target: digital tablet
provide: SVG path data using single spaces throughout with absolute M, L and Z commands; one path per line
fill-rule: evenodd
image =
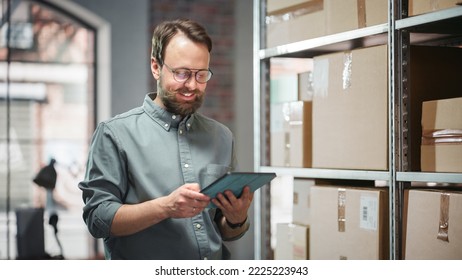
M 256 191 L 258 189 L 267 184 L 276 177 L 276 173 L 268 173 L 246 172 L 229 172 L 219 178 L 208 186 L 200 191 L 212 198 L 215 198 L 218 193 L 222 193 L 226 190 L 231 190 L 236 197 L 240 197 L 244 187 L 249 186 L 252 192 Z M 210 208 L 216 207 L 212 202 L 207 206 Z

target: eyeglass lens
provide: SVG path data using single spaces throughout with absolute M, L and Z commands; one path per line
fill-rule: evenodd
M 164 63 L 165 66 L 172 72 L 174 77 L 176 81 L 181 82 L 183 82 L 189 79 L 193 73 L 197 82 L 202 83 L 204 83 L 208 81 L 211 77 L 213 73 L 209 70 L 201 70 L 193 71 L 189 69 L 185 68 L 172 69 L 167 65 Z

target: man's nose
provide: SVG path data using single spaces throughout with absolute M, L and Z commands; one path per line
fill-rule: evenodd
M 196 78 L 194 74 L 192 74 L 185 82 L 185 86 L 189 89 L 193 90 L 197 88 L 198 82 L 197 83 Z

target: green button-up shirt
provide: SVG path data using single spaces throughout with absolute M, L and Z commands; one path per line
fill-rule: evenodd
M 112 259 L 221 259 L 224 250 L 221 236 L 214 221 L 215 209 L 207 209 L 193 218 L 174 219 L 170 218 L 133 235 L 121 237 L 111 236 L 110 229 L 115 213 L 122 204 L 134 204 L 168 195 L 182 184 L 197 182 L 203 188 L 228 171 L 234 170 L 236 166 L 233 136 L 229 129 L 216 121 L 197 113 L 184 118 L 172 114 L 157 106 L 153 101 L 155 94 L 147 94 L 143 105 L 99 124 L 92 138 L 85 177 L 79 186 L 83 193 L 84 206 L 83 217 L 91 234 L 97 238 L 104 238 L 106 257 Z

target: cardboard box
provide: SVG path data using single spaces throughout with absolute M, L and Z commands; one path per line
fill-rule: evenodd
M 277 224 L 276 225 L 276 245 L 274 249 L 274 259 L 277 260 L 291 260 L 293 255 L 293 250 L 292 245 L 289 238 L 290 232 L 290 223 L 279 223 Z
M 423 102 L 422 109 L 422 132 L 421 155 L 421 170 L 427 172 L 462 172 L 462 97 L 458 98 L 454 98 L 430 101 Z
M 312 111 L 312 102 L 306 101 L 296 101 L 279 104 L 272 104 L 271 107 L 271 165 L 274 166 L 299 167 L 312 167 L 312 139 L 311 141 L 312 123 L 311 119 Z
M 301 1 L 299 0 L 285 1 L 267 0 L 267 15 L 266 19 L 267 27 L 267 48 L 268 48 L 337 33 L 375 25 L 387 22 L 388 16 L 388 2 L 384 0 L 309 0 Z
M 455 7 L 459 2 L 460 5 L 461 1 L 459 0 L 409 0 L 409 16 L 417 15 L 449 8 Z
M 293 197 L 293 193 L 294 179 L 292 175 L 282 174 L 273 179 L 270 184 L 270 202 L 271 206 L 269 211 L 270 219 L 270 230 L 272 233 L 277 232 L 277 225 L 281 223 L 291 223 L 292 219 Z M 271 248 L 275 249 L 276 245 L 276 235 L 271 234 Z
M 309 260 L 309 227 L 287 223 L 282 223 L 277 225 L 277 240 L 276 247 L 274 253 L 274 259 L 279 260 Z
M 313 110 L 313 168 L 329 168 L 383 170 L 388 170 L 388 96 L 388 78 L 387 45 L 367 48 L 315 57 L 313 75 L 314 87 Z M 436 99 L 454 98 L 462 96 L 462 83 L 460 83 L 460 65 L 462 65 L 462 49 L 451 47 L 411 46 L 409 53 L 409 77 L 407 105 L 408 114 L 408 134 L 410 141 L 407 153 L 410 171 L 420 171 L 422 130 L 421 123 L 423 102 Z
M 423 102 L 422 107 L 422 124 L 423 132 L 430 131 L 448 129 L 462 129 L 462 97 L 457 98 L 453 98 L 433 100 Z
M 405 245 L 405 259 L 412 260 L 422 259 L 435 260 L 462 259 L 462 192 L 458 191 L 452 191 L 448 192 L 440 190 L 409 190 L 407 204 L 407 218 L 403 221 L 406 226 Z
M 287 166 L 289 161 L 287 156 L 289 147 L 286 146 L 286 137 L 288 140 L 289 134 L 287 121 L 285 119 L 285 115 L 284 111 L 287 106 L 287 103 L 275 103 L 270 105 L 270 165 L 273 166 L 283 167 Z
M 421 171 L 421 164 L 422 110 L 423 102 L 439 99 L 457 98 L 462 96 L 462 84 L 460 81 L 460 65 L 462 65 L 462 49 L 451 47 L 412 46 L 409 53 L 410 60 L 409 67 L 410 78 L 408 105 L 409 116 L 408 116 L 410 139 L 411 141 L 408 153 L 410 171 Z
M 310 236 L 310 259 L 317 260 L 337 260 L 341 259 L 356 260 L 366 260 L 389 259 L 389 241 L 388 224 L 389 220 L 388 201 L 388 190 L 384 188 L 367 188 L 327 186 L 312 186 L 311 191 L 311 213 Z
M 294 179 L 293 196 L 292 221 L 295 224 L 309 226 L 310 222 L 311 209 L 310 200 L 310 191 L 311 187 L 314 183 L 314 180 Z
M 453 172 L 458 173 L 462 172 L 462 143 L 457 144 L 449 144 L 427 145 L 421 145 L 421 154 L 422 158 L 421 163 L 423 173 L 424 172 Z
M 298 74 L 288 73 L 284 75 L 279 75 L 276 77 L 272 77 L 270 81 L 270 101 L 272 104 L 289 102 L 298 101 L 299 92 L 298 83 Z
M 386 23 L 388 19 L 388 1 L 384 0 L 326 0 L 324 5 L 326 16 L 326 34 L 333 34 L 357 29 L 384 23 Z
M 367 48 L 354 50 L 350 52 L 341 52 L 314 57 L 314 72 L 313 76 L 314 84 L 313 111 L 313 167 L 318 168 L 360 169 L 371 170 L 388 170 L 388 88 L 387 45 L 383 45 Z
M 325 28 L 325 17 L 323 8 L 324 2 L 323 0 L 307 0 L 303 1 L 268 1 L 266 23 L 267 23 L 266 28 L 267 34 L 266 48 L 269 48 L 277 46 L 322 36 L 326 35 Z M 274 4 L 278 2 L 278 6 Z
M 298 74 L 298 99 L 301 101 L 312 101 L 313 95 L 314 94 L 313 87 L 313 74 L 312 70 L 304 72 Z
M 310 1 L 304 0 L 267 0 L 266 2 L 267 13 L 270 14 L 274 13 L 274 12 L 286 9 L 297 5 L 302 4 Z

